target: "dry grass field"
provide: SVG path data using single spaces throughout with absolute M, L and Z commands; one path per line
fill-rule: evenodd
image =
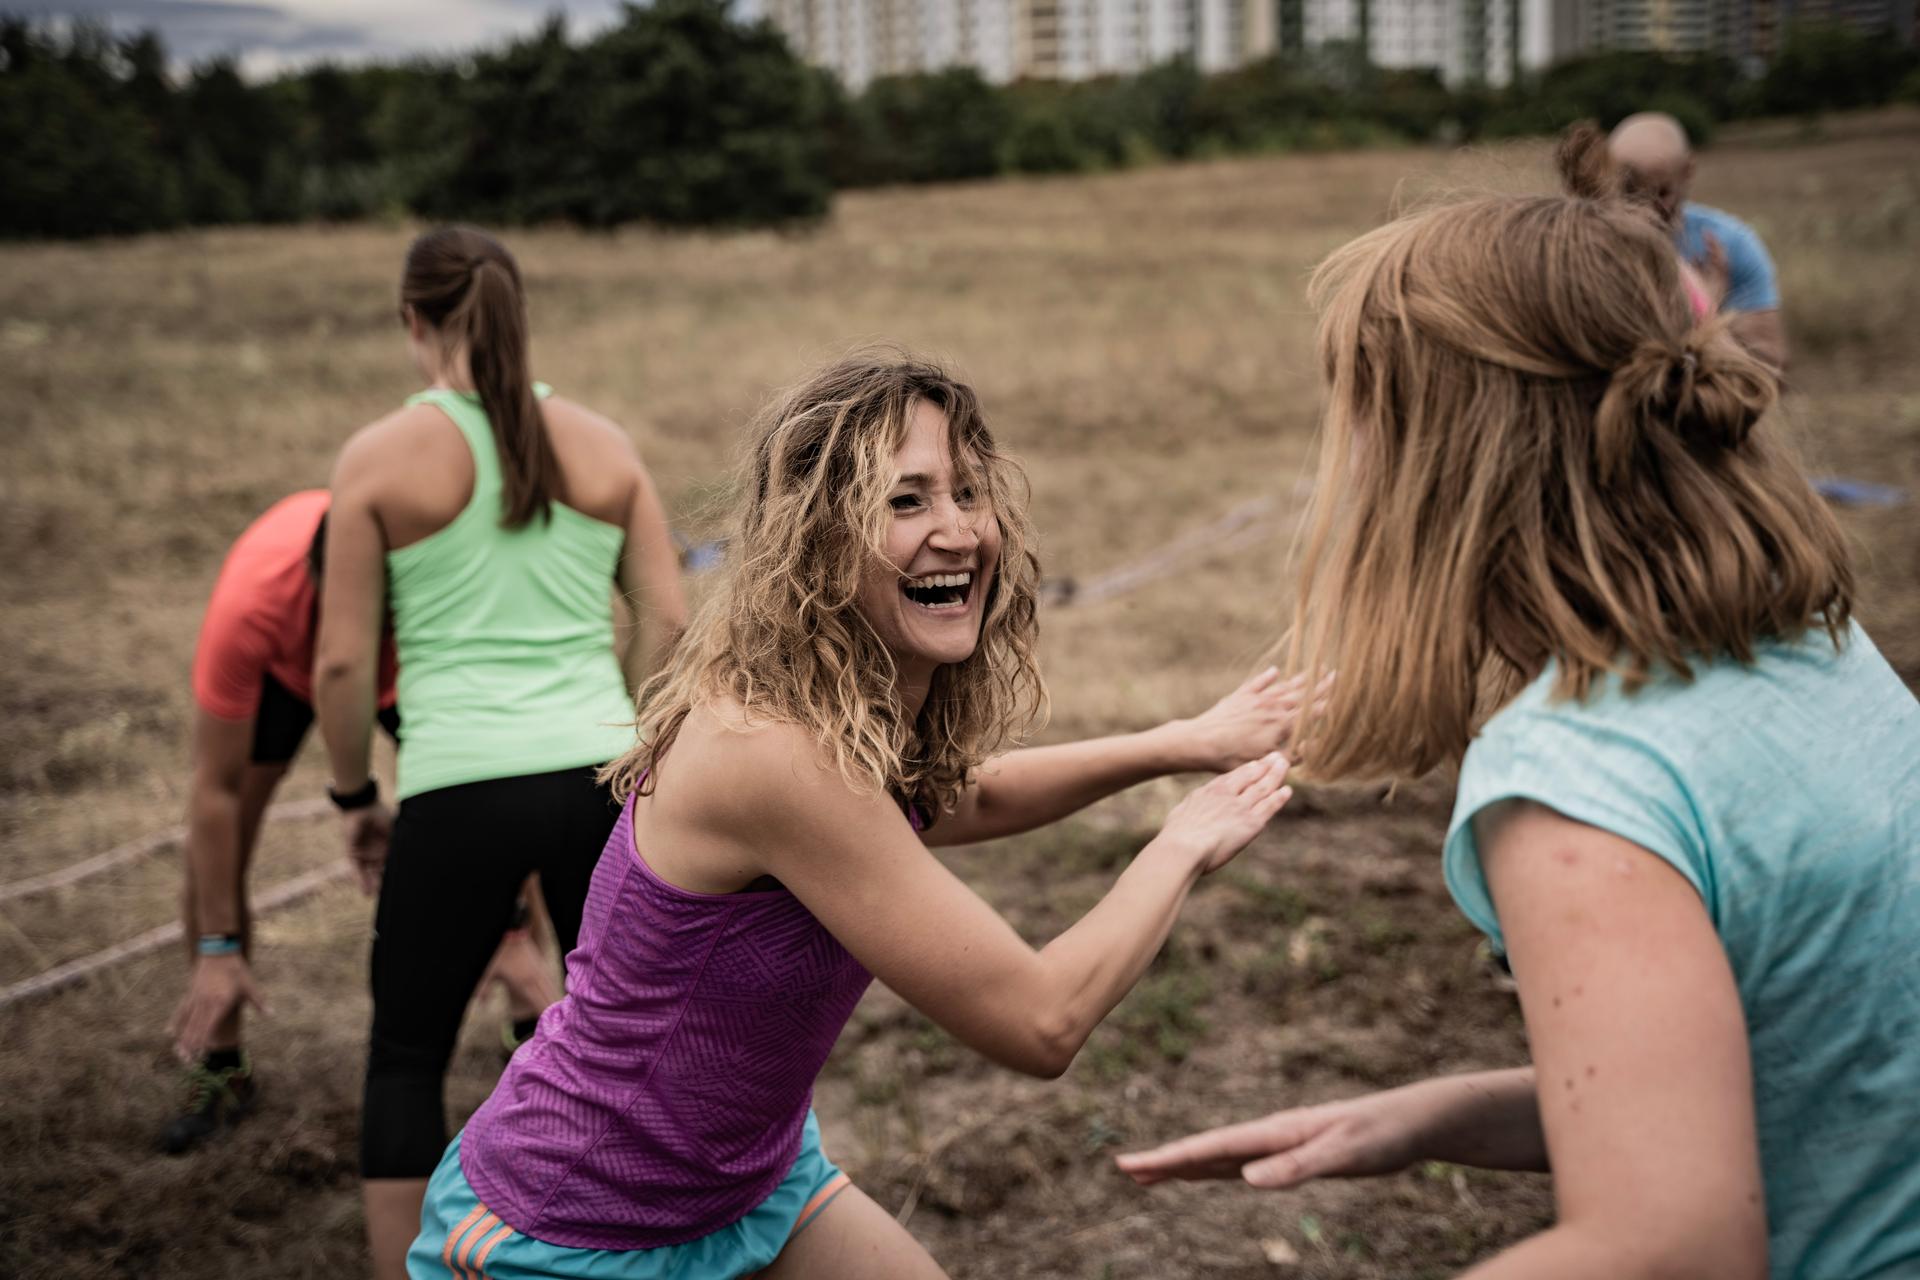
M 1043 653 L 1055 704 L 1049 739 L 1122 729 L 1197 709 L 1240 676 L 1275 633 L 1287 599 L 1286 548 L 1308 464 L 1317 401 L 1303 278 L 1319 256 L 1404 202 L 1459 188 L 1546 188 L 1546 150 L 1532 144 L 1476 152 L 1394 151 L 1229 161 L 1116 175 L 852 195 L 821 228 L 797 234 L 512 233 L 530 283 L 540 376 L 629 426 L 686 530 L 710 526 L 737 429 L 768 390 L 857 341 L 886 337 L 948 358 L 980 387 L 1004 441 L 1028 460 L 1048 575 L 1082 579 L 1137 560 L 1254 497 L 1276 498 L 1274 518 L 1130 593 L 1046 612 Z M 1267 1195 L 1235 1186 L 1137 1189 L 1111 1172 L 1109 1153 L 1222 1119 L 1525 1056 L 1520 1020 L 1443 893 L 1436 854 L 1449 783 L 1440 777 L 1396 795 L 1309 792 L 1229 871 L 1201 888 L 1164 956 L 1061 1082 L 1035 1083 L 986 1066 L 878 988 L 845 1034 L 818 1094 L 830 1152 L 961 1278 L 1443 1277 L 1550 1217 L 1546 1181 L 1431 1166 L 1399 1177 Z M 393 307 L 404 225 L 189 233 L 98 245 L 0 247 L 0 883 L 51 871 L 181 818 L 188 665 L 200 611 L 228 541 L 277 496 L 323 483 L 341 439 L 413 390 Z M 150 1140 L 177 1096 L 163 1033 L 184 969 L 172 951 L 125 963 L 66 993 L 0 1010 L 0 1273 L 11 1277 L 346 1276 L 364 1272 L 355 1166 L 370 906 L 344 881 L 261 923 L 257 962 L 276 1015 L 251 1024 L 263 1109 L 223 1141 L 185 1160 L 153 1155 Z M 1911 685 L 1920 670 L 1920 112 L 1735 132 L 1703 158 L 1698 195 L 1752 220 L 1778 258 L 1796 364 L 1782 420 L 1813 468 L 1904 487 L 1907 504 L 1841 513 L 1861 552 L 1863 620 Z M 1051 831 L 950 859 L 1029 939 L 1044 939 L 1088 906 L 1180 791 L 1173 782 L 1138 789 Z M 171 849 L 68 888 L 0 903 L 0 984 L 13 983 L 167 921 L 180 855 Z M 256 894 L 339 857 L 331 825 L 301 819 L 268 827 L 254 877 Z M 478 1005 L 449 1090 L 456 1121 L 483 1098 L 499 1065 L 495 995 Z M 282 797 L 317 796 L 320 752 L 310 747 Z M 1268 1262 L 1270 1241 L 1284 1241 L 1298 1261 Z

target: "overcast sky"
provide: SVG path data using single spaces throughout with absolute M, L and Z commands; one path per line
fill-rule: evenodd
M 285 68 L 325 60 L 352 62 L 399 59 L 410 55 L 466 51 L 535 29 L 550 12 L 565 12 L 574 35 L 589 32 L 607 23 L 618 10 L 618 0 L 14 0 L 3 7 L 9 13 L 37 17 L 98 19 L 119 31 L 156 30 L 175 61 L 186 64 L 217 54 L 237 54 L 249 76 L 267 76 Z

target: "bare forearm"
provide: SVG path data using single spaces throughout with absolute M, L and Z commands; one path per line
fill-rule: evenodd
M 1406 1087 L 1410 1100 L 1416 1101 L 1426 1117 L 1417 1143 L 1421 1157 L 1490 1169 L 1547 1172 L 1548 1156 L 1538 1108 L 1533 1068 L 1526 1067 L 1431 1079 Z
M 1094 1030 L 1142 976 L 1165 941 L 1201 871 L 1198 861 L 1176 846 L 1155 841 L 1142 851 L 1093 910 L 1039 952 L 1044 978 L 1040 1000 L 1049 1013 L 1046 1022 L 1058 1069 L 1063 1071 Z
M 664 669 L 684 628 L 684 614 L 671 614 L 630 600 L 627 606 L 627 621 L 620 638 L 622 670 L 630 693 L 636 695 L 647 680 Z
M 1542 1276 L 1560 1280 L 1618 1280 L 1649 1273 L 1638 1270 L 1622 1255 L 1623 1241 L 1607 1242 L 1593 1233 L 1557 1226 L 1530 1238 L 1462 1274 L 1459 1280 L 1541 1280 Z M 1701 1276 L 1703 1280 L 1707 1273 L 1675 1273 Z
M 1766 1280 L 1768 1272 L 1764 1232 L 1719 1233 L 1713 1225 L 1691 1233 L 1662 1229 L 1671 1223 L 1649 1227 L 1644 1220 L 1621 1220 L 1617 1222 L 1566 1221 L 1522 1242 L 1462 1274 L 1459 1280 L 1617 1280 L 1658 1280 L 1681 1275 L 1693 1280 Z
M 1143 732 L 1015 751 L 989 762 L 981 769 L 970 809 L 957 815 L 945 832 L 936 824 L 935 833 L 954 843 L 997 838 L 1032 830 L 1058 820 L 1111 795 L 1153 778 L 1204 766 L 1186 748 L 1178 720 Z
M 314 680 L 315 710 L 330 762 L 334 786 L 350 790 L 362 784 L 371 774 L 371 734 L 375 717 L 376 673 L 372 659 L 328 661 L 317 663 Z
M 236 793 L 197 783 L 190 806 L 186 849 L 194 932 L 201 934 L 231 934 L 239 932 L 241 916 L 240 851 L 240 796 Z

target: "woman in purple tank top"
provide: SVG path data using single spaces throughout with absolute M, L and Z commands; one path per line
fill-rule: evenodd
M 848 357 L 786 393 L 757 422 L 726 569 L 670 664 L 641 695 L 639 744 L 608 771 L 627 805 L 594 875 L 565 999 L 552 1007 L 435 1173 L 409 1268 L 413 1276 L 914 1278 L 945 1274 L 921 1246 L 825 1159 L 810 1108 L 812 1083 L 873 976 L 977 1052 L 1021 1072 L 1054 1078 L 1150 964 L 1196 880 L 1230 861 L 1287 801 L 1285 746 L 1304 690 L 1264 671 L 1200 716 L 1133 735 L 1007 752 L 1044 703 L 1035 657 L 1037 573 L 1018 466 L 997 449 L 972 391 L 936 367 L 890 351 Z M 1098 905 L 1046 947 L 1034 950 L 927 850 L 1029 831 L 1150 777 L 1202 769 L 1222 774 L 1184 799 Z

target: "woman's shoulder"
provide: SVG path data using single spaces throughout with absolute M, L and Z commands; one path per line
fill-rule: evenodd
M 844 776 L 831 749 L 804 726 L 747 706 L 731 695 L 715 695 L 691 708 L 658 772 L 658 787 L 678 792 L 678 800 L 711 813 L 730 814 L 763 826 L 777 813 L 782 821 L 861 810 L 885 798 L 857 787 Z
M 1585 761 L 1612 758 L 1656 761 L 1677 773 L 1714 772 L 1713 762 L 1728 758 L 1731 742 L 1753 743 L 1780 737 L 1783 719 L 1806 725 L 1827 720 L 1833 707 L 1852 704 L 1862 711 L 1899 684 L 1857 624 L 1841 632 L 1840 644 L 1822 627 L 1796 637 L 1758 642 L 1745 660 L 1729 653 L 1692 661 L 1684 672 L 1660 668 L 1633 682 L 1614 672 L 1601 676 L 1579 697 L 1561 689 L 1559 667 L 1551 665 L 1488 720 L 1469 748 L 1464 769 L 1483 769 L 1496 761 L 1557 755 Z
M 474 458 L 460 431 L 445 414 L 427 402 L 406 406 L 361 428 L 343 446 L 334 470 L 332 488 L 335 503 L 342 508 L 373 511 L 385 527 L 389 550 L 408 546 L 444 526 L 465 506 L 474 484 Z
M 594 518 L 613 525 L 626 525 L 642 473 L 639 455 L 631 438 L 617 423 L 591 409 L 553 394 L 541 402 L 548 434 L 564 474 L 569 505 Z
M 615 420 L 589 407 L 557 394 L 551 394 L 540 402 L 547 426 L 555 435 L 557 447 L 572 447 L 592 451 L 601 457 L 638 460 L 638 452 L 630 434 Z
M 450 419 L 431 403 L 422 402 L 405 405 L 361 427 L 352 433 L 342 447 L 339 459 L 343 470 L 370 463 L 378 465 L 399 455 L 418 462 L 417 451 L 438 442 L 465 454 L 466 447 Z
M 705 698 L 690 708 L 674 747 L 676 752 L 689 748 L 700 759 L 734 766 L 725 772 L 777 778 L 795 772 L 810 773 L 830 762 L 831 755 L 803 726 L 750 707 L 732 695 L 722 694 Z

